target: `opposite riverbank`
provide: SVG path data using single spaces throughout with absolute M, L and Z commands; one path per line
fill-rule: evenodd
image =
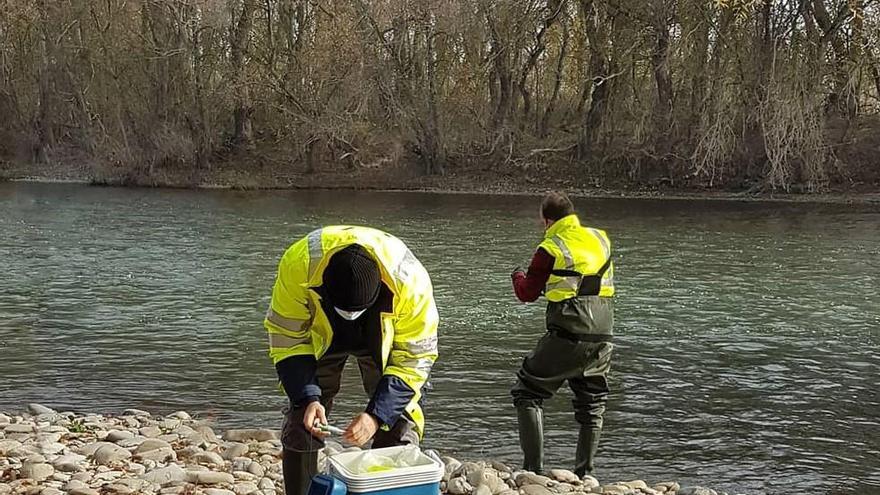
M 858 183 L 829 187 L 820 192 L 811 192 L 803 186 L 786 192 L 745 184 L 740 189 L 717 189 L 697 185 L 675 184 L 661 179 L 642 186 L 624 182 L 603 183 L 572 170 L 561 168 L 538 167 L 501 171 L 495 169 L 450 171 L 442 176 L 423 176 L 407 166 L 385 169 L 337 169 L 308 173 L 256 163 L 248 168 L 228 166 L 197 170 L 189 169 L 155 170 L 138 174 L 85 165 L 47 165 L 38 167 L 20 163 L 0 162 L 0 181 L 59 183 L 74 183 L 100 186 L 251 190 L 346 190 L 509 195 L 539 195 L 550 189 L 564 190 L 574 197 L 591 198 L 619 198 L 786 202 L 791 203 L 880 204 L 880 184 Z
M 194 418 L 182 411 L 166 416 L 155 416 L 145 411 L 130 408 L 118 415 L 59 412 L 38 404 L 31 404 L 23 414 L 0 413 L 0 495 L 58 495 L 65 493 L 72 495 L 130 494 L 283 495 L 283 479 L 280 460 L 281 444 L 275 431 L 264 429 L 235 429 L 217 433 L 210 422 Z M 492 460 L 463 462 L 444 456 L 445 473 L 441 486 L 443 493 L 451 495 L 593 495 L 725 495 L 703 487 L 682 487 L 675 481 L 647 482 L 640 480 L 601 483 L 593 477 L 579 478 L 567 470 L 555 469 L 543 476 L 516 470 Z M 327 446 L 319 455 L 319 464 L 323 464 L 327 456 L 347 449 L 329 440 Z

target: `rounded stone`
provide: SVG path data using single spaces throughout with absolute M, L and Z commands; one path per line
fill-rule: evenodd
M 479 485 L 475 488 L 474 493 L 474 495 L 493 495 L 492 489 L 485 485 Z
M 195 426 L 194 430 L 204 436 L 207 441 L 211 443 L 220 443 L 221 441 L 211 427 L 206 425 L 200 425 L 196 427 Z
M 131 452 L 114 444 L 108 444 L 95 451 L 92 457 L 95 463 L 105 466 L 114 463 L 131 458 L 132 456 Z
M 224 464 L 224 459 L 220 455 L 215 452 L 202 452 L 197 454 L 192 457 L 193 462 L 201 464 L 223 466 Z
M 223 457 L 228 460 L 231 460 L 235 458 L 244 456 L 248 453 L 249 449 L 247 445 L 242 443 L 230 443 L 227 447 L 223 452 Z
M 590 489 L 600 486 L 599 481 L 594 477 L 589 475 L 585 475 L 581 480 L 583 488 Z
M 717 495 L 717 491 L 704 487 L 697 486 L 693 487 L 682 487 L 678 492 L 677 490 L 677 495 Z
M 178 411 L 174 413 L 173 413 L 168 416 L 170 418 L 174 418 L 184 420 L 190 420 L 193 418 L 187 412 L 183 411 Z
M 5 440 L 0 440 L 0 457 L 6 456 L 9 452 L 14 451 L 22 447 L 23 444 L 21 442 L 14 440 L 7 439 Z
M 568 470 L 562 469 L 550 469 L 550 476 L 557 481 L 565 483 L 573 483 L 579 481 L 580 479 L 577 475 L 572 472 Z
M 252 462 L 247 469 L 248 472 L 258 477 L 262 477 L 266 475 L 264 467 L 260 463 L 256 462 Z
M 41 453 L 45 455 L 53 455 L 58 454 L 64 451 L 66 447 L 60 443 L 42 443 L 39 448 Z
M 236 480 L 247 481 L 256 481 L 260 478 L 246 471 L 233 471 L 232 474 Z
M 519 492 L 523 495 L 554 495 L 547 487 L 537 484 L 529 484 L 521 487 Z
M 247 471 L 248 468 L 254 461 L 249 458 L 245 457 L 238 457 L 232 460 L 232 471 Z
M 127 468 L 127 472 L 131 474 L 138 475 L 142 475 L 146 473 L 146 466 L 138 463 L 130 462 Z
M 552 480 L 548 477 L 529 472 L 525 472 L 518 474 L 515 478 L 515 482 L 517 486 L 521 488 L 528 485 L 538 485 L 546 487 L 552 483 Z
M 251 441 L 262 442 L 276 439 L 277 437 L 276 433 L 272 430 L 264 429 L 234 429 L 226 431 L 223 435 L 223 439 L 230 442 L 234 442 L 245 443 Z
M 468 495 L 472 493 L 474 489 L 467 481 L 464 477 L 457 477 L 450 480 L 447 485 L 447 490 L 449 494 L 454 495 Z
M 161 428 L 155 425 L 144 427 L 138 430 L 141 435 L 147 438 L 154 438 L 159 437 L 163 433 Z
M 238 483 L 233 487 L 233 492 L 237 495 L 250 495 L 256 492 L 259 492 L 259 488 L 257 484 L 249 481 Z
M 125 430 L 112 430 L 108 432 L 108 433 L 104 441 L 116 443 L 120 441 L 134 438 L 135 434 L 129 431 Z
M 20 472 L 22 477 L 32 479 L 38 483 L 44 481 L 49 478 L 54 474 L 55 470 L 51 465 L 44 463 L 27 463 L 22 466 Z
M 174 450 L 170 446 L 157 449 L 153 449 L 136 454 L 136 458 L 142 462 L 151 461 L 162 463 L 170 461 L 177 460 L 177 456 Z
M 29 413 L 36 416 L 43 415 L 51 415 L 58 413 L 52 409 L 37 403 L 32 403 L 27 406 Z
M 122 416 L 148 417 L 152 416 L 149 412 L 138 409 L 130 408 L 126 409 L 122 412 Z
M 77 472 L 85 470 L 84 464 L 86 460 L 86 457 L 78 454 L 67 454 L 54 459 L 52 463 L 56 470 L 64 472 Z
M 147 452 L 152 450 L 156 450 L 165 448 L 170 449 L 172 448 L 171 444 L 163 440 L 158 439 L 154 438 L 148 438 L 137 447 L 135 451 L 137 453 L 142 453 Z
M 186 481 L 187 477 L 187 472 L 177 464 L 170 464 L 169 466 L 149 471 L 140 477 L 142 479 L 156 485 L 165 486 Z
M 187 471 L 187 481 L 197 484 L 209 485 L 214 484 L 233 484 L 235 481 L 234 477 L 229 473 L 209 471 Z

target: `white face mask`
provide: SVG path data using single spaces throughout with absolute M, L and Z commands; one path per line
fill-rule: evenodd
M 360 316 L 365 313 L 366 309 L 358 311 L 347 311 L 334 307 L 335 311 L 343 318 L 350 321 L 356 320 Z

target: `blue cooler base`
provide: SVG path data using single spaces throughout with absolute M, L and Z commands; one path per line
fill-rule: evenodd
M 440 495 L 440 482 L 397 488 L 365 492 L 357 492 L 357 495 Z M 350 494 L 354 494 L 356 492 L 347 492 Z
M 316 475 L 312 480 L 308 490 L 308 495 L 347 495 L 347 487 L 342 481 L 334 477 L 327 475 Z
M 348 494 L 367 495 L 440 495 L 440 482 L 430 483 L 405 487 L 362 492 L 349 492 L 344 482 L 332 476 L 326 475 L 318 475 L 313 478 L 307 495 L 344 495 Z

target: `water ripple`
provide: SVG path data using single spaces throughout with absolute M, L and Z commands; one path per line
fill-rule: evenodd
M 441 352 L 428 398 L 428 444 L 468 458 L 489 456 L 514 463 L 520 459 L 509 392 L 518 364 L 544 330 L 542 306 L 517 304 L 509 288 L 511 267 L 525 264 L 539 238 L 533 201 L 519 198 L 401 194 L 270 192 L 201 192 L 0 184 L 0 259 L 5 260 L 0 299 L 0 409 L 17 409 L 34 400 L 64 409 L 117 411 L 132 406 L 167 412 L 182 408 L 217 420 L 222 426 L 278 426 L 283 398 L 278 395 L 261 325 L 279 256 L 292 241 L 324 223 L 370 224 L 403 237 L 431 273 L 442 319 Z M 601 478 L 675 479 L 748 494 L 880 493 L 880 393 L 876 387 L 880 364 L 880 211 L 868 207 L 664 201 L 594 200 L 579 203 L 586 218 L 609 231 L 616 247 L 617 338 L 599 472 Z M 568 389 L 546 405 L 548 463 L 566 466 L 572 461 L 576 433 Z M 342 384 L 347 396 L 335 413 L 341 417 L 356 412 L 366 400 L 351 362 Z

